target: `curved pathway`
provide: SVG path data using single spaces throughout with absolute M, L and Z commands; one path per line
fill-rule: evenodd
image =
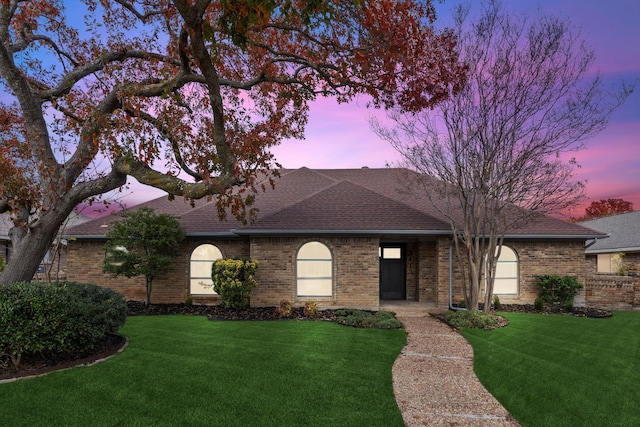
M 393 365 L 393 378 L 394 392 L 405 423 L 408 427 L 421 426 L 519 426 L 519 424 L 506 410 L 482 385 L 473 371 L 473 350 L 470 344 L 456 331 L 431 316 L 413 317 L 399 315 L 398 319 L 404 324 L 407 335 L 407 344 Z

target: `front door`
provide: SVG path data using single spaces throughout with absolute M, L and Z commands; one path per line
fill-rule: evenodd
M 379 259 L 380 263 L 379 271 L 380 289 L 380 300 L 406 300 L 406 283 L 405 279 L 406 263 L 405 253 L 406 251 L 405 245 L 401 244 L 382 244 L 380 247 L 380 255 Z

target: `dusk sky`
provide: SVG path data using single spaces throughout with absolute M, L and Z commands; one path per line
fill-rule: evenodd
M 640 0 L 585 1 L 581 0 L 520 0 L 516 2 L 506 2 L 512 10 L 532 12 L 540 5 L 544 12 L 561 17 L 568 17 L 573 24 L 581 30 L 582 37 L 596 53 L 595 71 L 600 71 L 608 87 L 622 80 L 632 81 L 639 80 L 637 89 L 626 102 L 611 118 L 607 129 L 587 141 L 587 149 L 575 153 L 575 157 L 581 166 L 577 171 L 577 179 L 588 180 L 586 188 L 587 201 L 569 214 L 580 217 L 590 201 L 611 198 L 620 198 L 633 202 L 635 209 L 640 211 Z M 278 161 L 286 168 L 297 168 L 303 166 L 314 168 L 335 168 L 384 167 L 400 160 L 399 154 L 388 144 L 371 131 L 368 120 L 371 115 L 383 118 L 384 112 L 366 109 L 364 100 L 347 105 L 339 105 L 331 100 L 322 99 L 313 105 L 307 131 L 306 141 L 288 141 L 273 150 Z M 445 21 L 454 2 L 448 1 L 438 7 L 440 21 Z
M 503 0 L 512 11 L 534 13 L 539 5 L 544 12 L 568 19 L 581 30 L 582 37 L 595 52 L 596 58 L 593 72 L 599 71 L 605 79 L 606 86 L 611 87 L 623 80 L 631 82 L 638 80 L 636 91 L 612 117 L 606 130 L 586 142 L 588 148 L 574 154 L 581 167 L 577 172 L 577 180 L 587 180 L 586 194 L 587 198 L 584 204 L 568 213 L 572 216 L 581 216 L 590 201 L 611 198 L 620 198 L 633 202 L 635 210 L 640 209 L 640 0 L 523 0 L 513 1 Z M 272 150 L 278 162 L 287 168 L 359 168 L 365 166 L 377 168 L 395 164 L 402 159 L 387 141 L 383 141 L 370 129 L 369 118 L 373 115 L 384 120 L 384 111 L 365 108 L 366 98 L 361 98 L 349 104 L 338 105 L 333 99 L 320 99 L 312 105 L 305 140 L 290 140 Z M 129 206 L 160 196 L 164 192 L 135 183 L 125 195 L 124 202 Z M 437 26 L 445 26 L 450 18 L 452 6 L 459 1 L 448 0 L 443 3 L 435 2 L 439 13 Z

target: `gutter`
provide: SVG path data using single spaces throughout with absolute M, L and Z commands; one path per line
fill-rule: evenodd
M 448 235 L 452 234 L 451 231 L 439 230 L 394 230 L 376 229 L 362 230 L 340 229 L 335 230 L 331 229 L 232 229 L 231 232 L 237 235 L 257 235 L 261 236 L 268 235 L 307 235 L 311 234 L 334 235 L 383 235 L 387 234 L 416 236 L 415 235 L 435 236 Z

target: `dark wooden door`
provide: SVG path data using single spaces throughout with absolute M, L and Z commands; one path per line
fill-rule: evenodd
M 406 299 L 406 286 L 405 273 L 406 269 L 405 246 L 400 244 L 385 244 L 380 246 L 380 267 L 379 271 L 380 287 L 380 300 L 402 300 Z

